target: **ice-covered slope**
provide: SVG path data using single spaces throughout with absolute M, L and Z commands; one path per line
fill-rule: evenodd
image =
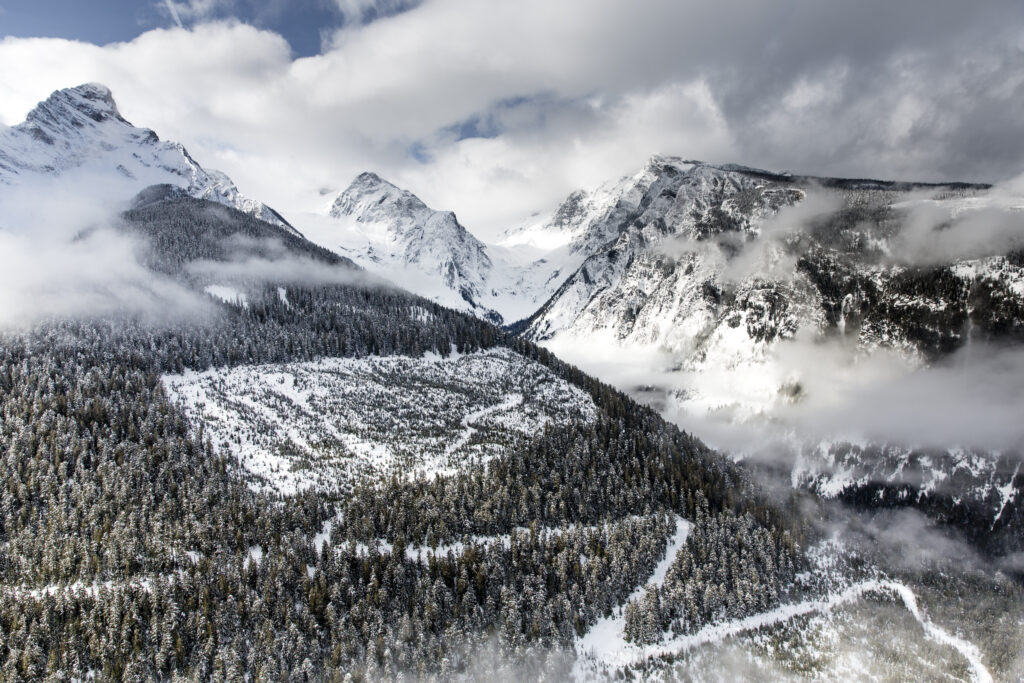
M 103 85 L 92 83 L 57 91 L 31 111 L 23 123 L 0 131 L 0 221 L 11 220 L 9 212 L 2 212 L 5 205 L 10 208 L 12 196 L 29 193 L 62 198 L 74 193 L 101 202 L 125 202 L 145 187 L 166 183 L 184 188 L 189 195 L 232 207 L 298 234 L 282 216 L 266 205 L 242 195 L 228 176 L 218 171 L 203 169 L 181 144 L 160 140 L 154 131 L 134 126 L 121 116 L 110 90 Z
M 386 278 L 415 293 L 456 309 L 467 311 L 495 323 L 507 324 L 529 316 L 555 288 L 543 284 L 552 270 L 547 261 L 535 262 L 528 257 L 537 250 L 486 245 L 461 225 L 453 212 L 433 210 L 415 195 L 384 180 L 374 173 L 363 173 L 333 200 L 326 216 L 308 215 L 300 218 L 301 229 L 311 239 L 323 246 L 351 259 L 371 272 Z

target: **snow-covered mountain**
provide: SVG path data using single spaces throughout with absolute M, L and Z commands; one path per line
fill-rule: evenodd
M 121 116 L 110 90 L 103 85 L 92 83 L 57 91 L 31 111 L 23 123 L 0 131 L 0 184 L 18 192 L 4 192 L 4 199 L 30 190 L 62 196 L 72 189 L 99 201 L 124 202 L 146 187 L 157 184 L 170 184 L 181 187 L 191 196 L 216 202 L 242 211 L 264 221 L 299 234 L 278 212 L 260 202 L 243 195 L 225 173 L 201 167 L 180 143 L 161 141 L 154 131 L 134 126 Z
M 948 356 L 969 342 L 1024 339 L 1024 258 L 1011 238 L 980 249 L 964 249 L 957 231 L 1001 228 L 987 224 L 993 206 L 1011 216 L 1024 202 L 993 196 L 987 185 L 936 185 L 809 177 L 655 156 L 637 173 L 590 191 L 575 191 L 546 219 L 507 231 L 500 245 L 484 245 L 449 213 L 431 210 L 419 199 L 372 174 L 364 174 L 335 199 L 321 230 L 302 228 L 318 242 L 417 293 L 506 325 L 623 388 L 643 387 L 652 400 L 689 427 L 695 418 L 727 423 L 787 420 L 787 414 L 830 399 L 829 392 L 850 389 L 839 375 L 865 375 L 877 352 L 907 373 Z M 842 430 L 806 440 L 801 434 L 787 438 L 789 452 L 799 454 L 786 470 L 793 483 L 826 495 L 912 497 L 926 507 L 972 505 L 970 516 L 995 526 L 1003 507 L 1023 486 L 1007 463 L 972 469 L 963 464 L 984 454 L 968 442 L 930 450 L 914 442 L 866 440 L 864 435 Z M 924 458 L 928 475 L 907 478 Z
M 935 185 L 803 177 L 654 156 L 640 173 L 590 193 L 573 193 L 547 222 L 508 233 L 506 243 L 544 244 L 586 257 L 521 329 L 523 334 L 626 389 L 636 388 L 691 429 L 729 431 L 739 422 L 772 423 L 786 434 L 781 450 L 789 453 L 786 478 L 819 494 L 882 505 L 909 504 L 996 534 L 1014 526 L 1004 511 L 1024 490 L 1017 453 L 969 443 L 946 442 L 942 448 L 924 446 L 933 437 L 885 427 L 876 415 L 869 431 L 834 405 L 865 412 L 851 404 L 877 379 L 895 383 L 903 375 L 922 387 L 931 381 L 951 392 L 975 365 L 912 378 L 957 353 L 958 363 L 970 363 L 969 345 L 984 342 L 1012 345 L 1024 340 L 1024 199 L 998 195 L 981 185 Z M 829 425 L 807 431 L 808 414 L 828 415 Z M 756 452 L 758 447 L 729 436 L 719 444 Z
M 529 316 L 554 290 L 554 286 L 543 284 L 550 279 L 550 261 L 534 261 L 529 257 L 537 250 L 484 244 L 464 227 L 453 212 L 433 210 L 415 195 L 367 171 L 359 175 L 350 185 L 333 199 L 325 216 L 308 215 L 300 218 L 302 230 L 310 239 L 351 259 L 368 270 L 420 295 L 452 308 L 467 311 L 497 324 L 508 324 Z
M 711 365 L 727 368 L 761 360 L 769 347 L 802 331 L 843 337 L 862 347 L 885 346 L 927 359 L 962 346 L 967 323 L 980 336 L 1020 335 L 1024 327 L 1024 265 L 1006 245 L 996 245 L 991 252 L 927 254 L 928 237 L 917 224 L 930 216 L 935 225 L 985 210 L 985 187 L 962 185 L 911 185 L 873 181 L 799 177 L 734 166 L 719 166 L 655 156 L 640 173 L 592 195 L 572 194 L 546 224 L 510 234 L 506 242 L 554 243 L 564 238 L 564 249 L 587 257 L 528 322 L 525 335 L 539 341 L 562 335 L 585 337 L 599 334 L 628 346 L 655 346 L 695 370 Z

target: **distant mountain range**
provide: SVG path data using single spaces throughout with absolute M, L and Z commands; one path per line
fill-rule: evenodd
M 573 191 L 546 219 L 507 230 L 499 244 L 485 244 L 460 223 L 454 212 L 431 209 L 420 198 L 372 173 L 362 173 L 315 218 L 301 221 L 302 233 L 271 207 L 242 195 L 227 175 L 202 168 L 180 144 L 161 141 L 154 131 L 133 126 L 120 115 L 109 89 L 95 83 L 55 92 L 31 112 L 24 123 L 0 132 L 0 184 L 14 188 L 81 187 L 123 204 L 143 189 L 136 202 L 187 197 L 214 201 L 301 236 L 423 297 L 492 322 L 531 341 L 587 349 L 599 342 L 617 349 L 622 359 L 641 349 L 665 355 L 663 371 L 706 379 L 679 385 L 637 372 L 637 386 L 655 404 L 670 403 L 689 415 L 713 414 L 740 421 L 767 415 L 777 406 L 802 402 L 807 388 L 799 375 L 766 370 L 780 344 L 800 337 L 840 343 L 856 354 L 888 349 L 919 365 L 942 359 L 972 341 L 1019 342 L 1024 338 L 1024 243 L 999 242 L 986 251 L 952 250 L 927 254 L 935 234 L 918 234 L 921 215 L 951 236 L 959 225 L 996 207 L 1014 212 L 1024 209 L 1024 199 L 993 196 L 989 185 L 962 183 L 934 184 L 805 176 L 654 155 L 639 172 L 592 190 Z M 792 464 L 791 480 L 824 495 L 858 495 L 868 486 L 908 488 L 918 496 L 936 487 L 928 475 L 907 479 L 921 455 L 911 444 L 850 446 L 840 441 L 793 446 L 804 455 Z M 977 472 L 972 514 L 996 524 L 1013 495 L 999 492 L 1024 490 L 1009 460 Z M 945 481 L 953 482 L 970 450 L 942 453 L 931 461 Z M 963 498 L 963 486 L 957 485 L 949 496 Z M 6 220 L 0 200 L 0 227 Z

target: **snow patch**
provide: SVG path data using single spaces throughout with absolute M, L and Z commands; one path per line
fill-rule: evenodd
M 474 464 L 482 464 L 537 436 L 546 427 L 593 421 L 598 412 L 590 396 L 537 363 L 503 347 L 464 355 L 412 357 L 328 358 L 310 362 L 245 366 L 163 376 L 163 385 L 171 398 L 182 406 L 196 429 L 235 456 L 240 464 L 257 478 L 252 485 L 288 495 L 309 488 L 340 493 L 350 489 L 356 481 L 379 482 L 393 475 L 406 478 L 449 474 Z
M 206 286 L 203 291 L 212 296 L 230 305 L 239 306 L 248 310 L 249 305 L 248 298 L 244 292 L 229 286 L 215 284 Z

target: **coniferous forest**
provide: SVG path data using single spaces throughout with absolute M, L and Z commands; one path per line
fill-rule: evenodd
M 572 665 L 572 642 L 600 618 L 621 606 L 661 559 L 681 517 L 697 522 L 686 548 L 673 562 L 663 592 L 626 605 L 629 636 L 641 642 L 653 630 L 691 631 L 715 620 L 764 610 L 788 596 L 811 532 L 793 502 L 769 501 L 740 469 L 623 394 L 558 361 L 551 354 L 484 322 L 371 282 L 287 282 L 287 298 L 278 295 L 281 278 L 233 282 L 247 296 L 244 307 L 207 300 L 209 310 L 171 320 L 145 313 L 53 320 L 0 337 L 0 636 L 4 643 L 0 680 L 377 680 L 383 678 L 488 678 L 499 672 L 518 679 L 563 679 Z M 590 396 L 598 411 L 595 421 L 546 428 L 527 441 L 516 440 L 498 458 L 434 476 L 364 478 L 346 495 L 308 489 L 287 495 L 260 488 L 229 450 L 213 443 L 169 398 L 160 380 L 163 374 L 324 358 L 467 353 L 502 346 L 544 367 Z M 211 273 L 187 268 L 196 261 L 230 262 L 237 250 L 269 260 L 298 257 L 354 273 L 354 267 L 252 218 L 196 200 L 164 198 L 125 213 L 122 231 L 144 238 L 143 262 L 199 296 Z

